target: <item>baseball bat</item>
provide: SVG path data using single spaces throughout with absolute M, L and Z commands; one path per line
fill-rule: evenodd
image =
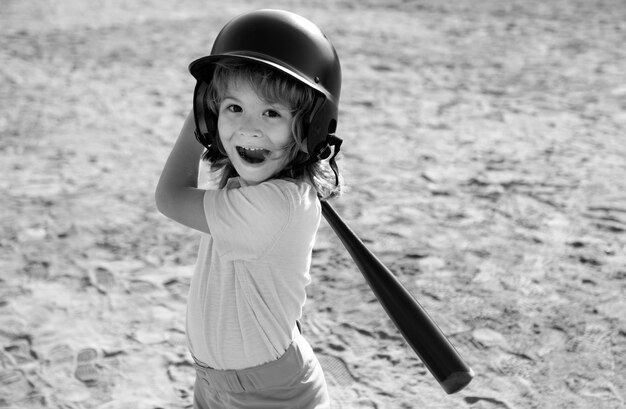
M 462 389 L 469 384 L 474 375 L 473 371 L 464 361 L 433 320 L 419 303 L 382 262 L 373 254 L 347 225 L 328 202 L 322 201 L 322 214 L 350 254 L 353 260 L 363 275 L 379 301 L 406 341 L 412 348 L 442 387 L 449 395 Z

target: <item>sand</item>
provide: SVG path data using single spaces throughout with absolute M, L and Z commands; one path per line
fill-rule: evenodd
M 557 1 L 312 1 L 267 1 L 262 6 L 292 9 L 318 23 L 335 44 L 342 60 L 344 76 L 338 134 L 344 139 L 341 168 L 350 190 L 332 204 L 364 241 L 419 300 L 477 374 L 471 385 L 457 394 L 447 395 L 398 333 L 331 229 L 322 221 L 314 253 L 303 331 L 323 361 L 335 408 L 623 408 L 625 399 L 626 311 L 626 139 L 626 7 L 621 0 Z M 153 193 L 159 172 L 190 107 L 193 82 L 186 64 L 208 52 L 218 29 L 235 14 L 261 6 L 258 2 L 156 1 L 4 0 L 0 12 L 0 408 L 190 408 L 194 375 L 184 340 L 185 303 L 198 235 L 164 218 L 154 208 Z

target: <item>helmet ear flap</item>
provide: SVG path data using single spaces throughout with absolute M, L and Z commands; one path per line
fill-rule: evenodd
M 329 102 L 329 100 L 323 96 L 319 96 L 316 101 L 309 119 L 308 128 L 306 134 L 306 146 L 307 152 L 314 161 L 326 159 L 331 154 L 330 145 L 337 145 L 333 141 L 340 139 L 334 136 L 337 125 L 337 112 L 336 105 Z
M 208 149 L 215 144 L 217 128 L 217 118 L 208 105 L 207 100 L 209 89 L 209 85 L 204 81 L 198 79 L 194 92 L 193 109 L 196 128 L 196 137 L 200 143 Z

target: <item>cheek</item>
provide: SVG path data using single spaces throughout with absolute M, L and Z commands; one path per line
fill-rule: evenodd
M 218 118 L 217 126 L 218 134 L 220 138 L 222 141 L 227 140 L 229 139 L 232 134 L 232 124 L 229 123 L 228 120 L 222 119 L 222 117 Z
M 276 145 L 281 147 L 290 145 L 296 142 L 290 125 L 284 125 L 274 134 L 277 135 L 275 143 Z

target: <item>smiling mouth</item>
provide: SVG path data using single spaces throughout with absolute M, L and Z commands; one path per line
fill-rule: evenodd
M 270 155 L 272 151 L 262 148 L 248 148 L 240 146 L 236 147 L 237 152 L 242 159 L 247 162 L 253 164 L 258 164 L 264 162 Z

